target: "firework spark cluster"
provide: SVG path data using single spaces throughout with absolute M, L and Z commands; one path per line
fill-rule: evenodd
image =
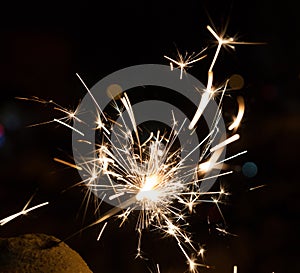
M 226 37 L 224 33 L 219 35 L 208 25 L 208 30 L 217 41 L 217 47 L 208 71 L 207 83 L 205 87 L 198 107 L 191 121 L 186 120 L 178 125 L 175 115 L 171 112 L 172 124 L 170 132 L 149 132 L 147 139 L 141 138 L 143 133 L 136 122 L 135 115 L 129 98 L 125 92 L 116 97 L 112 100 L 114 109 L 117 113 L 120 123 L 110 119 L 110 114 L 103 111 L 82 79 L 77 75 L 93 100 L 98 110 L 92 128 L 99 134 L 95 150 L 95 157 L 87 158 L 83 157 L 81 164 L 74 164 L 57 158 L 53 160 L 85 172 L 86 176 L 79 184 L 85 186 L 88 195 L 101 192 L 102 196 L 119 202 L 119 206 L 113 208 L 102 215 L 93 223 L 86 227 L 102 224 L 98 239 L 100 239 L 111 217 L 116 216 L 120 219 L 120 228 L 134 213 L 138 213 L 136 228 L 138 239 L 137 256 L 143 258 L 142 249 L 142 235 L 144 230 L 154 230 L 164 236 L 173 237 L 178 245 L 178 249 L 186 259 L 190 272 L 198 272 L 200 267 L 210 268 L 204 261 L 205 249 L 192 240 L 192 235 L 184 229 L 188 223 L 188 216 L 193 214 L 195 206 L 203 202 L 211 202 L 215 204 L 222 215 L 219 205 L 222 196 L 230 194 L 221 187 L 219 191 L 203 192 L 200 187 L 202 181 L 231 174 L 233 172 L 225 162 L 247 152 L 243 151 L 224 159 L 220 159 L 225 147 L 240 138 L 236 132 L 242 119 L 245 107 L 243 98 L 239 97 L 238 102 L 239 106 L 237 115 L 228 127 L 228 134 L 219 139 L 217 145 L 211 146 L 218 133 L 218 122 L 222 116 L 222 101 L 228 85 L 228 80 L 221 86 L 214 86 L 213 70 L 222 47 L 234 49 L 235 44 L 248 44 L 243 42 L 237 42 L 234 38 Z M 198 123 L 209 102 L 218 98 L 219 107 L 210 130 L 206 137 L 185 156 L 180 156 L 184 147 L 174 148 L 176 140 L 181 131 L 187 129 L 194 134 Z M 61 106 L 51 100 L 47 101 L 35 97 L 31 99 L 40 103 L 52 105 L 54 109 L 66 115 L 47 122 L 55 122 L 65 126 L 82 136 L 81 142 L 91 145 L 84 137 L 84 133 L 72 126 L 72 121 L 81 122 L 79 110 L 72 111 Z M 182 55 L 178 52 L 178 58 L 174 59 L 164 56 L 170 63 L 170 70 L 180 69 L 180 79 L 184 78 L 185 70 L 207 56 L 202 54 L 207 48 L 198 54 Z M 201 150 L 201 154 L 196 166 L 191 167 L 187 163 L 191 154 L 197 150 Z M 105 176 L 111 183 L 102 184 L 100 179 Z M 221 170 L 217 175 L 209 175 L 213 169 Z M 124 112 L 129 116 L 130 124 L 124 120 Z M 226 229 L 220 229 L 221 232 L 227 233 Z M 101 203 L 101 198 L 94 198 Z

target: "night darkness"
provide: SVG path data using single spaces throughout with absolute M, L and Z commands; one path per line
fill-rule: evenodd
M 277 273 L 300 272 L 299 260 L 299 212 L 298 143 L 300 135 L 299 97 L 300 87 L 300 19 L 298 6 L 292 1 L 212 1 L 190 0 L 179 1 L 117 1 L 90 3 L 68 3 L 51 1 L 35 3 L 13 3 L 1 7 L 0 24 L 1 37 L 0 52 L 0 219 L 19 211 L 35 191 L 32 205 L 50 200 L 50 205 L 0 227 L 0 237 L 11 237 L 27 233 L 45 233 L 63 239 L 95 219 L 90 205 L 84 220 L 84 210 L 81 206 L 84 195 L 83 189 L 72 186 L 81 180 L 77 171 L 53 161 L 54 156 L 72 161 L 71 131 L 64 127 L 53 124 L 27 128 L 28 125 L 53 119 L 53 110 L 40 104 L 18 100 L 14 98 L 35 96 L 45 99 L 52 99 L 63 106 L 75 108 L 86 92 L 74 73 L 79 73 L 90 88 L 105 76 L 115 71 L 132 65 L 153 63 L 168 65 L 164 55 L 175 57 L 177 48 L 182 52 L 200 51 L 207 45 L 212 45 L 212 37 L 206 28 L 210 17 L 219 31 L 229 20 L 227 35 L 238 35 L 242 41 L 266 42 L 265 45 L 238 45 L 235 52 L 223 50 L 216 64 L 215 80 L 220 83 L 233 74 L 241 74 L 245 81 L 244 88 L 231 96 L 243 95 L 246 102 L 246 112 L 240 129 L 241 139 L 229 148 L 232 154 L 246 148 L 248 153 L 230 162 L 234 165 L 242 166 L 247 162 L 254 162 L 258 168 L 257 175 L 251 178 L 238 172 L 222 181 L 228 185 L 233 194 L 223 208 L 229 231 L 239 236 L 223 236 L 214 229 L 222 221 L 213 205 L 200 205 L 191 223 L 195 236 L 207 249 L 207 263 L 216 268 L 200 272 L 231 273 L 233 265 L 238 265 L 238 273 Z M 145 261 L 135 260 L 137 239 L 133 223 L 128 222 L 124 228 L 118 229 L 118 222 L 112 219 L 100 241 L 96 241 L 100 227 L 93 227 L 70 239 L 67 244 L 79 253 L 94 273 L 139 272 L 148 272 Z M 177 249 L 176 242 L 149 233 L 144 236 L 144 251 L 161 266 L 161 273 L 178 273 L 188 269 L 184 259 Z M 196 64 L 188 72 L 205 83 L 211 57 Z M 253 191 L 246 190 L 263 184 L 267 186 Z M 208 226 L 206 218 L 209 213 L 213 226 Z M 216 48 L 210 48 L 207 53 L 212 57 Z

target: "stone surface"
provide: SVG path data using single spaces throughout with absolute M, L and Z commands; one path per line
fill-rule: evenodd
M 56 244 L 60 241 L 55 237 L 43 234 L 26 234 L 18 237 L 6 238 L 0 238 L 0 272 L 3 273 L 61 273 L 93 273 L 78 253 L 73 250 L 67 245 L 63 243 Z

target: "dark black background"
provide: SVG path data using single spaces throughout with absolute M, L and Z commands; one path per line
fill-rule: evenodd
M 50 200 L 50 205 L 1 227 L 0 237 L 8 237 L 33 232 L 50 234 L 63 239 L 94 219 L 90 206 L 86 218 L 83 222 L 83 209 L 79 209 L 85 194 L 81 188 L 76 187 L 64 193 L 62 191 L 81 180 L 75 169 L 69 169 L 52 161 L 53 157 L 68 159 L 71 154 L 71 131 L 55 124 L 26 128 L 30 124 L 51 120 L 54 114 L 51 109 L 38 104 L 16 100 L 15 96 L 27 97 L 34 96 L 54 100 L 63 106 L 75 108 L 79 100 L 86 94 L 75 75 L 76 71 L 84 78 L 88 86 L 92 86 L 103 77 L 119 69 L 136 64 L 157 63 L 168 64 L 162 55 L 176 56 L 176 48 L 184 52 L 200 51 L 205 45 L 212 45 L 212 37 L 206 29 L 210 16 L 219 31 L 229 19 L 227 33 L 233 35 L 238 34 L 241 40 L 267 43 L 263 45 L 237 46 L 235 52 L 222 51 L 215 68 L 215 80 L 220 83 L 234 73 L 241 74 L 245 80 L 243 91 L 236 91 L 245 97 L 247 110 L 240 130 L 241 140 L 232 146 L 232 150 L 248 149 L 249 153 L 233 161 L 236 166 L 252 160 L 258 167 L 258 174 L 251 179 L 237 173 L 223 181 L 230 184 L 233 194 L 224 210 L 229 230 L 239 236 L 222 236 L 214 230 L 210 233 L 205 220 L 207 213 L 216 214 L 213 207 L 203 206 L 192 221 L 196 238 L 207 247 L 207 263 L 216 267 L 202 272 L 229 273 L 236 263 L 241 273 L 298 272 L 299 191 L 298 176 L 299 107 L 298 98 L 300 81 L 299 76 L 300 21 L 298 5 L 293 1 L 207 1 L 187 0 L 183 1 L 124 1 L 67 3 L 51 1 L 35 3 L 27 2 L 6 4 L 1 7 L 0 24 L 0 122 L 6 137 L 0 148 L 0 219 L 20 210 L 32 194 L 38 189 L 32 204 Z M 122 229 L 118 229 L 118 222 L 111 220 L 100 242 L 96 241 L 100 227 L 90 229 L 66 242 L 74 249 L 79 252 L 94 272 L 147 272 L 145 263 L 134 259 L 137 237 L 133 230 L 135 224 L 130 222 Z M 161 264 L 161 273 L 182 272 L 186 269 L 185 261 L 172 239 L 158 239 L 155 234 L 145 234 L 145 251 L 157 262 Z M 189 72 L 204 82 L 214 48 L 209 48 L 210 57 L 195 65 Z M 253 192 L 246 189 L 263 184 L 267 186 Z M 212 220 L 219 224 L 219 216 L 214 216 Z

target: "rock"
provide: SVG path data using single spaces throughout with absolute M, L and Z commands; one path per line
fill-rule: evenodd
M 18 237 L 6 238 L 0 238 L 0 273 L 69 273 L 92 273 L 92 272 L 79 254 L 70 248 L 69 246 L 62 242 L 58 244 L 59 240 L 55 237 L 43 234 L 26 234 Z

